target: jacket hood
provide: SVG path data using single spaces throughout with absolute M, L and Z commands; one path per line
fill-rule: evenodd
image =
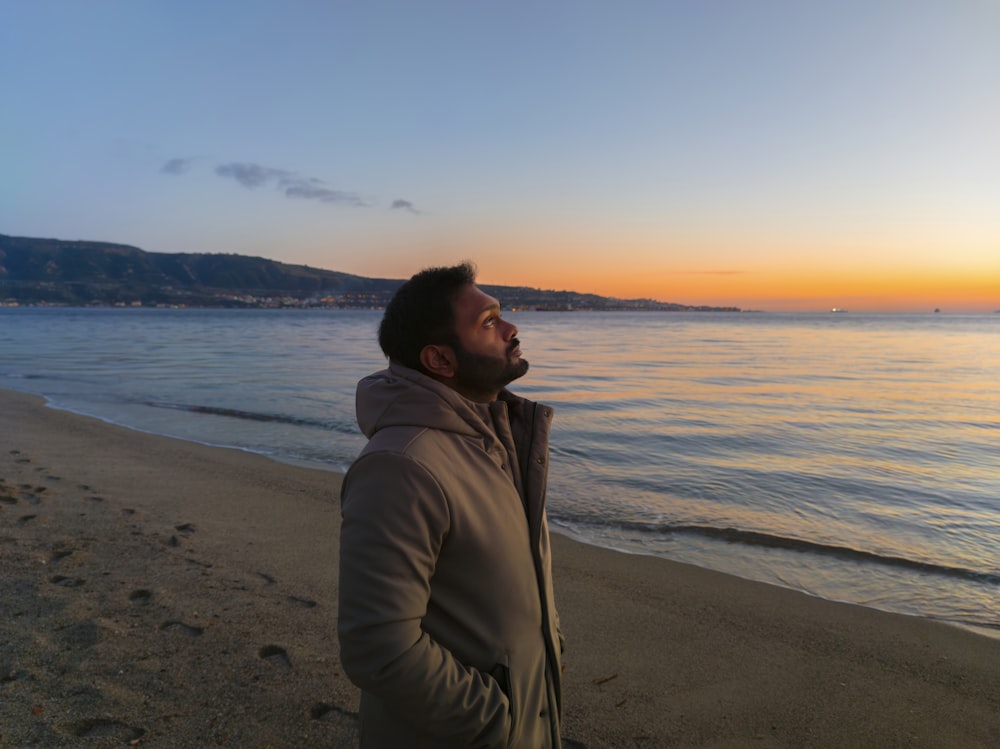
M 497 438 L 488 426 L 491 417 L 488 404 L 470 401 L 447 386 L 415 370 L 390 361 L 388 368 L 365 377 L 358 383 L 356 397 L 357 420 L 362 433 L 369 438 L 383 428 L 397 426 L 432 428 L 485 439 L 489 442 Z

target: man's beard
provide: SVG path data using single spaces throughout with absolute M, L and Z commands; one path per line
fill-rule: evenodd
M 510 354 L 519 346 L 518 339 L 513 339 L 510 343 L 506 357 L 498 357 L 471 353 L 457 343 L 454 347 L 457 362 L 456 382 L 463 390 L 485 394 L 496 393 L 512 381 L 522 376 L 528 371 L 529 365 L 528 361 L 522 358 L 515 361 L 510 358 Z

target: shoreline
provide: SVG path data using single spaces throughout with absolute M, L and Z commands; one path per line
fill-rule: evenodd
M 929 611 L 921 611 L 919 606 L 895 604 L 882 607 L 844 597 L 817 592 L 785 582 L 780 576 L 755 575 L 725 564 L 725 552 L 711 552 L 710 558 L 686 559 L 683 555 L 673 555 L 652 550 L 611 544 L 592 538 L 562 523 L 558 517 L 550 517 L 550 529 L 553 534 L 563 535 L 580 543 L 625 554 L 651 557 L 713 570 L 749 581 L 773 585 L 831 602 L 852 604 L 882 612 L 911 616 L 960 628 L 993 639 L 1000 639 L 1000 620 L 994 625 L 972 621 L 957 620 L 935 615 Z M 348 466 L 340 467 L 327 463 L 269 453 L 238 445 L 208 442 L 189 436 L 167 434 L 138 427 L 104 416 L 89 413 L 56 402 L 47 395 L 11 390 L 44 398 L 46 407 L 86 418 L 93 418 L 108 425 L 158 437 L 175 439 L 210 448 L 233 450 L 262 457 L 285 465 L 311 470 L 318 470 L 341 477 Z M 707 539 L 708 544 L 716 543 L 720 548 L 728 545 L 729 541 L 714 541 Z
M 138 745 L 143 746 L 355 746 L 357 694 L 340 670 L 335 636 L 339 473 L 298 466 L 245 451 L 213 447 L 137 431 L 48 406 L 42 397 L 0 389 L 0 546 L 5 570 L 0 582 L 0 746 Z M 564 732 L 569 747 L 813 746 L 990 747 L 1000 742 L 1000 641 L 954 625 L 842 603 L 657 557 L 613 551 L 552 534 L 557 603 L 568 640 Z
M 881 613 L 912 618 L 956 628 L 983 637 L 1000 641 L 1000 622 L 997 628 L 931 617 L 916 613 L 893 610 L 847 600 L 828 598 L 812 592 L 777 582 L 749 577 L 733 572 L 719 570 L 666 556 L 623 548 L 602 545 L 591 541 L 585 537 L 566 528 L 553 523 L 550 527 L 551 536 L 558 535 L 569 539 L 576 543 L 625 555 L 662 560 L 669 563 L 683 565 L 714 572 L 752 583 L 767 585 L 826 602 L 859 607 Z

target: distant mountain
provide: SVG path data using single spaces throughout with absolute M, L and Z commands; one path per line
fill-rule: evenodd
M 101 242 L 15 237 L 0 234 L 0 304 L 177 306 L 310 307 L 371 308 L 384 306 L 403 280 L 371 278 L 242 255 L 203 253 L 152 253 L 132 246 Z M 567 291 L 546 291 L 528 288 L 483 285 L 484 290 L 502 300 L 507 307 L 566 310 L 593 309 L 693 310 L 736 310 L 732 308 L 693 307 L 647 300 L 623 300 Z
M 151 253 L 132 246 L 100 242 L 26 238 L 0 235 L 0 300 L 12 299 L 21 303 L 108 304 L 131 302 L 217 306 L 228 300 L 236 304 L 239 297 L 288 297 L 302 300 L 318 294 L 379 294 L 400 284 L 396 280 L 374 279 L 240 255 L 197 253 Z

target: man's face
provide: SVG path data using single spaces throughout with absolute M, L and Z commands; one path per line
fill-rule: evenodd
M 500 318 L 500 303 L 473 284 L 463 288 L 454 301 L 455 329 L 458 344 L 454 347 L 457 365 L 455 379 L 456 389 L 474 400 L 493 400 L 500 389 L 527 372 L 529 365 L 521 356 L 516 326 Z

